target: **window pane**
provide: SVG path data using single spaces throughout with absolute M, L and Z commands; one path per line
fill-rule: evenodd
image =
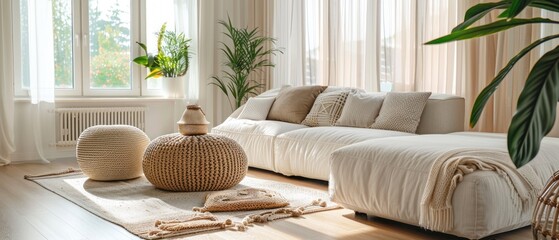
M 73 34 L 72 29 L 72 11 L 71 13 L 72 5 L 71 0 L 53 0 L 53 27 L 55 67 L 55 88 L 70 89 L 74 88 L 73 75 L 73 68 L 72 47 L 73 42 L 72 38 Z
M 156 54 L 157 52 L 157 34 L 162 26 L 166 21 L 167 25 L 167 30 L 174 30 L 174 16 L 173 11 L 169 11 L 170 9 L 174 9 L 174 0 L 146 0 L 146 9 L 150 9 L 146 13 L 146 45 L 149 53 Z M 148 89 L 161 89 L 161 79 L 154 79 L 152 78 L 147 80 L 147 85 Z
M 89 28 L 90 68 L 90 87 L 96 89 L 131 89 L 130 42 L 130 0 L 89 0 Z
M 74 88 L 73 73 L 73 57 L 72 38 L 73 34 L 72 25 L 72 0 L 52 0 L 52 5 L 53 43 L 54 57 L 55 79 L 55 87 L 61 89 L 70 89 Z M 29 0 L 22 0 L 20 3 L 20 26 L 21 36 L 20 40 L 21 48 L 21 74 L 22 78 L 21 85 L 21 89 L 28 89 L 30 84 L 30 54 L 31 44 L 36 44 L 30 42 L 29 21 Z

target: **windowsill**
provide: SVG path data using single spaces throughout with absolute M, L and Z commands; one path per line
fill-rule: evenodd
M 182 99 L 177 99 L 161 97 L 59 97 L 55 99 L 55 103 L 69 103 L 78 102 L 82 103 L 101 102 L 160 102 L 180 100 Z M 31 99 L 27 97 L 15 97 L 13 102 L 20 103 L 27 103 L 31 102 Z

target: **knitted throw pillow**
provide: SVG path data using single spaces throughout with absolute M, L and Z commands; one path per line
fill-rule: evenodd
M 419 124 L 420 119 L 427 101 L 431 94 L 431 92 L 390 92 L 386 95 L 379 114 L 375 121 L 370 127 L 376 129 L 380 129 L 404 132 L 415 133 Z
M 313 106 L 308 114 L 302 123 L 303 124 L 311 127 L 320 126 L 332 126 L 340 116 L 348 95 L 350 93 L 347 91 L 337 91 L 335 92 L 321 93 L 314 102 Z
M 206 197 L 206 201 L 203 207 L 197 207 L 193 208 L 193 211 L 204 212 L 219 212 L 240 211 L 277 208 L 288 206 L 289 202 L 277 192 L 265 189 L 253 188 L 244 188 L 246 189 L 228 190 L 210 193 Z

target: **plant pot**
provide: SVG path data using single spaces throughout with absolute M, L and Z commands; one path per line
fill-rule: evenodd
M 176 99 L 180 99 L 185 98 L 184 89 L 184 82 L 185 76 L 180 76 L 182 77 L 173 77 L 175 78 L 167 77 L 163 77 L 162 80 L 162 88 L 164 97 L 169 98 Z

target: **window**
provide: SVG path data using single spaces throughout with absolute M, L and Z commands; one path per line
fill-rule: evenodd
M 30 36 L 34 34 L 34 28 L 39 28 L 42 23 L 38 17 L 41 13 L 32 11 L 29 4 L 34 4 L 33 0 L 19 0 L 16 9 L 19 20 L 15 21 L 19 30 L 19 48 L 21 63 L 20 68 L 21 77 L 16 82 L 16 95 L 25 95 L 32 77 L 37 77 L 40 81 L 40 76 L 31 76 L 30 69 L 31 61 L 54 63 L 54 83 L 57 96 L 127 96 L 156 95 L 160 94 L 161 83 L 156 80 L 144 80 L 147 73 L 145 69 L 134 64 L 131 60 L 135 57 L 143 53 L 136 42 L 147 42 L 148 51 L 155 52 L 154 46 L 159 28 L 166 21 L 171 28 L 174 24 L 173 0 L 52 0 L 52 19 L 48 18 L 48 24 L 52 23 L 53 35 L 53 59 L 43 59 L 33 49 L 33 37 L 40 40 L 40 36 Z

